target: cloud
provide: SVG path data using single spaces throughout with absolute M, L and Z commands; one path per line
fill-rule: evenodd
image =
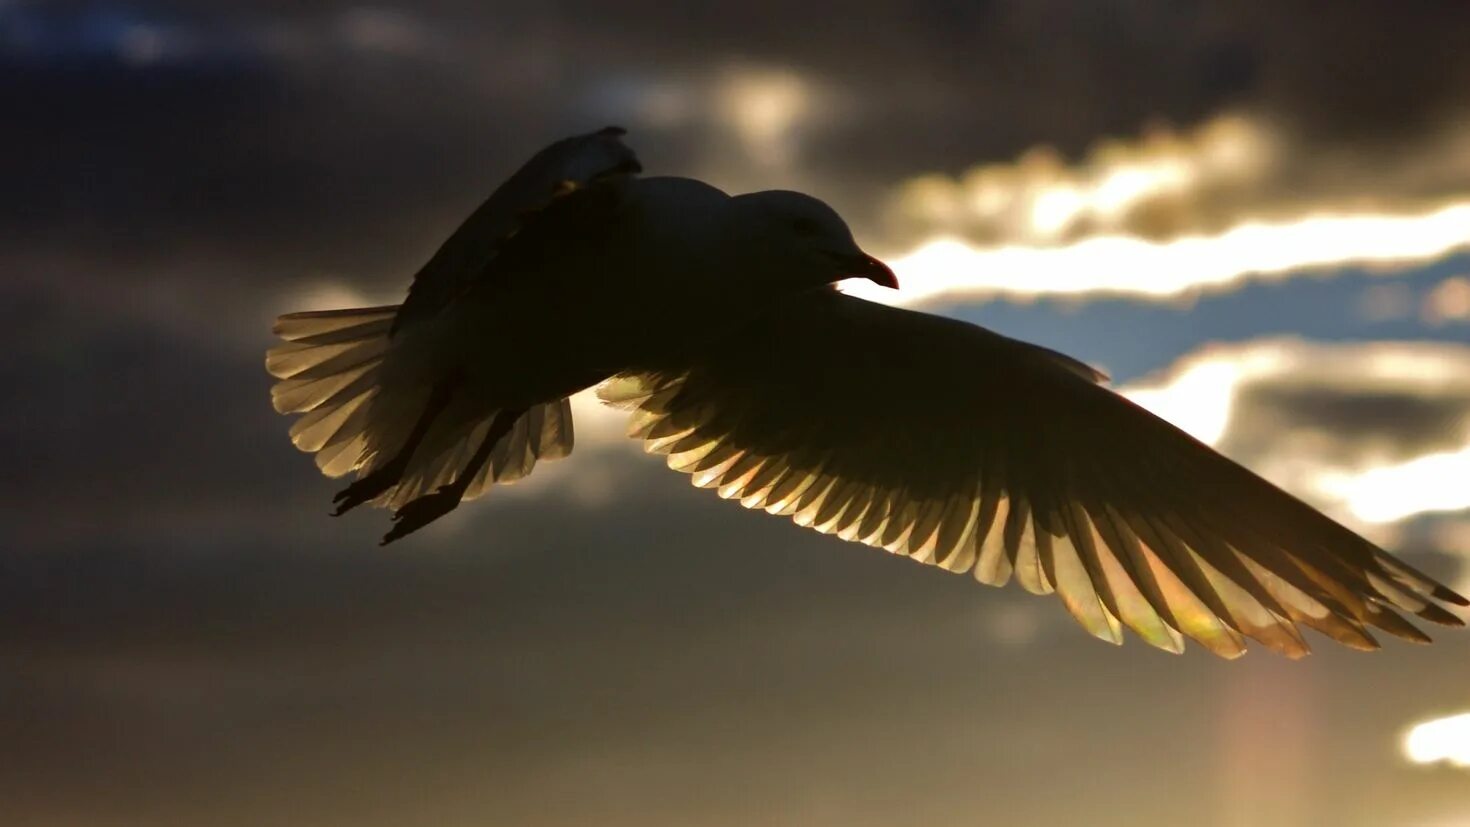
M 1102 141 L 1073 166 L 1045 146 L 1032 149 L 1013 162 L 981 165 L 957 179 L 929 174 L 901 184 L 891 198 L 886 243 L 905 290 L 894 296 L 859 285 L 855 289 L 872 298 L 909 304 L 997 296 L 1025 299 L 1043 295 L 1127 296 L 1148 300 L 1172 300 L 1208 292 L 1229 292 L 1251 281 L 1363 266 L 1389 272 L 1440 259 L 1470 246 L 1470 154 L 1463 151 L 1470 124 L 1424 138 L 1420 146 L 1383 159 L 1318 153 L 1258 116 L 1220 115 L 1186 133 L 1158 127 L 1133 141 Z M 1451 318 L 1459 305 L 1452 291 L 1440 299 Z
M 1470 478 L 1470 438 L 1466 448 L 1420 456 L 1400 463 L 1372 468 L 1358 473 L 1324 476 L 1321 484 L 1333 494 L 1341 498 L 1351 513 L 1363 520 L 1376 523 L 1389 523 L 1427 512 L 1452 512 L 1470 509 L 1470 493 L 1465 490 L 1463 481 Z
M 1163 371 L 1119 389 L 1123 394 L 1319 507 L 1359 527 L 1398 522 L 1432 512 L 1470 510 L 1470 498 L 1462 484 L 1470 451 L 1470 346 L 1424 342 L 1311 343 L 1289 338 L 1275 338 L 1206 347 L 1182 357 Z
M 1414 314 L 1414 291 L 1409 285 L 1399 282 L 1389 282 L 1371 285 L 1363 289 L 1358 301 L 1358 313 L 1363 320 L 1371 323 L 1391 321 L 1409 318 Z
M 1161 126 L 1133 141 L 1105 140 L 1074 165 L 1068 165 L 1058 152 L 1044 145 L 1027 151 L 1013 163 L 990 163 L 973 168 L 957 180 L 938 175 L 921 176 L 900 185 L 891 205 L 893 234 L 912 239 L 938 235 L 960 237 L 982 245 L 1026 244 L 1044 246 L 1094 235 L 1124 235 L 1158 239 L 1189 232 L 1230 227 L 1232 204 L 1275 174 L 1281 159 L 1276 139 L 1264 125 L 1243 116 L 1223 115 L 1183 135 Z
M 1389 273 L 1440 259 L 1470 247 L 1463 229 L 1470 220 L 1469 199 L 1423 213 L 1404 215 L 1320 215 L 1287 222 L 1250 222 L 1213 236 L 1185 236 L 1162 242 L 1127 236 L 1096 236 L 1059 247 L 1022 246 L 982 247 L 949 237 L 934 239 L 909 252 L 887 258 L 904 288 L 896 294 L 864 283 L 845 286 L 848 291 L 872 300 L 901 304 L 951 303 L 997 297 L 1025 300 L 1048 296 L 1084 298 L 1121 297 L 1152 301 L 1181 301 L 1206 293 L 1228 292 L 1249 283 L 1366 267 Z
M 624 121 L 651 171 L 700 175 L 733 189 L 785 186 L 811 190 L 836 204 L 870 245 L 899 256 L 912 289 L 897 300 L 1054 293 L 1167 297 L 1236 286 L 1247 272 L 1286 274 L 1347 263 L 1420 261 L 1444 253 L 1435 216 L 1466 200 L 1468 107 L 1449 80 L 1466 76 L 1470 51 L 1444 47 L 1464 11 L 1394 12 L 1395 48 L 1380 43 L 1381 20 L 1355 6 L 1334 20 L 1330 56 L 1338 76 L 1317 72 L 1324 58 L 1281 45 L 1323 37 L 1315 14 L 1250 3 L 1219 9 L 1146 1 L 1104 15 L 1072 0 L 995 3 L 973 9 L 867 1 L 838 16 L 786 7 L 771 20 L 713 7 L 673 19 L 654 3 L 529 7 L 513 15 L 446 2 L 407 7 L 273 6 L 214 0 L 179 8 L 17 3 L 0 7 L 0 65 L 11 79 L 0 99 L 14 126 L 0 135 L 0 164 L 10 188 L 0 216 L 13 231 L 0 246 L 0 269 L 71 294 L 166 292 L 178 316 L 203 316 L 211 307 L 267 304 L 262 294 L 296 281 L 335 278 L 362 292 L 396 294 L 447 231 L 538 145 L 568 132 Z M 1374 69 L 1354 85 L 1339 76 Z M 921 175 L 973 167 L 974 174 Z
M 1470 322 L 1470 277 L 1462 275 L 1445 279 L 1425 295 L 1421 315 L 1426 324 L 1437 326 L 1448 324 Z
M 1405 735 L 1403 741 L 1403 751 L 1406 758 L 1414 764 L 1430 764 L 1442 762 L 1463 769 L 1470 769 L 1470 712 L 1430 720 L 1414 725 Z
M 1463 481 L 1470 478 L 1470 346 L 1445 342 L 1311 342 L 1287 336 L 1205 346 L 1176 359 L 1166 368 L 1121 387 L 1119 392 L 1387 549 L 1435 560 L 1430 567 L 1458 590 L 1470 589 L 1470 493 Z

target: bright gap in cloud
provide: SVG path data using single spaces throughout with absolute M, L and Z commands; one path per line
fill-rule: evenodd
M 1282 338 L 1206 347 L 1180 359 L 1159 374 L 1120 388 L 1122 394 L 1213 447 L 1229 444 L 1241 460 L 1276 483 L 1362 527 L 1400 522 L 1422 514 L 1470 509 L 1470 412 L 1470 347 L 1430 342 L 1311 343 Z M 1371 432 L 1351 430 L 1364 407 L 1376 411 L 1384 398 L 1397 399 L 1405 406 L 1443 406 L 1454 411 L 1466 427 L 1429 435 L 1423 422 L 1385 419 Z M 1308 420 L 1302 410 L 1268 402 L 1283 395 L 1330 400 L 1331 408 L 1307 407 L 1315 419 Z M 1242 412 L 1242 400 L 1253 395 L 1257 401 Z M 1431 448 L 1421 441 L 1428 435 L 1440 440 Z M 1342 418 L 1341 422 L 1320 419 L 1325 414 Z
M 305 281 L 285 294 L 276 304 L 277 310 L 280 314 L 382 306 L 399 303 L 402 299 L 401 293 L 371 293 L 363 291 L 345 279 L 331 276 L 323 275 Z
M 1425 297 L 1421 316 L 1426 324 L 1438 326 L 1450 323 L 1470 321 L 1470 276 L 1455 276 L 1444 280 Z
M 1323 489 L 1343 500 L 1354 516 L 1366 522 L 1378 524 L 1396 522 L 1411 516 L 1429 512 L 1448 512 L 1470 509 L 1470 435 L 1467 435 L 1467 446 L 1464 450 L 1420 456 L 1402 463 L 1369 469 L 1356 474 L 1323 473 L 1320 478 Z
M 996 243 L 1051 244 L 1073 235 L 1134 235 L 1154 231 L 1183 231 L 1272 180 L 1271 171 L 1281 163 L 1282 143 L 1259 119 L 1224 113 L 1183 134 L 1168 128 L 1152 127 L 1136 139 L 1101 140 L 1085 158 L 1070 166 L 1057 151 L 1045 146 L 1034 147 L 1012 162 L 979 165 L 957 179 L 935 174 L 918 176 L 900 185 L 890 203 L 889 214 L 895 229 L 907 236 L 952 236 L 991 240 Z
M 853 292 L 878 301 L 906 304 L 996 296 L 1127 296 L 1153 301 L 1235 289 L 1252 278 L 1280 278 L 1316 270 L 1353 266 L 1390 267 L 1429 262 L 1470 246 L 1470 182 L 1462 150 L 1470 123 L 1451 125 L 1404 157 L 1357 159 L 1327 155 L 1301 144 L 1252 113 L 1223 113 L 1185 131 L 1155 125 L 1135 137 L 1106 139 L 1072 162 L 1048 146 L 1033 147 L 1012 161 L 980 165 L 957 177 L 927 173 L 896 186 L 886 209 L 886 253 L 905 288 L 895 296 L 870 285 L 852 285 Z M 1431 311 L 1447 321 L 1462 317 L 1469 293 L 1451 284 Z
M 1353 266 L 1394 267 L 1431 262 L 1470 247 L 1470 199 L 1418 214 L 1345 214 L 1312 216 L 1292 221 L 1244 223 L 1217 235 L 1180 237 L 1165 242 L 1120 235 L 1095 236 L 1057 247 L 1015 245 L 984 247 L 952 237 L 934 238 L 907 253 L 888 259 L 904 288 L 896 293 L 865 282 L 844 283 L 847 292 L 884 303 L 910 305 L 997 296 L 1025 299 L 1046 296 L 1126 296 L 1156 301 L 1172 300 L 1204 292 L 1224 292 L 1250 279 L 1277 280 L 1306 271 Z
M 1456 767 L 1470 769 L 1470 712 L 1426 721 L 1413 726 L 1405 735 L 1402 744 L 1403 754 L 1411 762 L 1417 764 L 1432 764 L 1444 762 Z
M 795 150 L 794 131 L 811 106 L 811 91 L 799 75 L 788 71 L 760 71 L 742 70 L 730 74 L 718 95 L 723 113 L 739 137 L 748 154 L 758 163 L 768 166 L 780 166 L 790 163 Z

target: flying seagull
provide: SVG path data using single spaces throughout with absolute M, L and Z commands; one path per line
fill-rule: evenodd
M 702 488 L 811 528 L 1000 586 L 1014 579 L 1032 593 L 1055 593 L 1087 632 L 1118 644 L 1126 627 L 1154 646 L 1178 652 L 1187 637 L 1225 658 L 1244 653 L 1247 638 L 1293 658 L 1308 653 L 1301 626 L 1357 649 L 1378 648 L 1369 627 L 1412 641 L 1430 640 L 1403 613 L 1446 626 L 1465 625 L 1441 604 L 1470 605 L 1468 600 L 1099 383 L 1104 378 L 1079 360 L 960 321 L 869 302 L 835 290 L 836 282 L 859 277 L 896 289 L 893 271 L 861 250 L 839 214 L 814 197 L 782 190 L 732 196 L 692 178 L 645 177 L 617 127 L 549 145 L 497 189 L 419 271 L 402 305 L 288 314 L 274 326 L 282 342 L 267 354 L 276 411 L 299 415 L 290 437 L 329 476 L 357 475 L 336 497 L 338 515 L 366 502 L 396 511 L 384 543 L 397 540 L 489 490 L 573 450 L 569 395 L 595 385 L 604 402 L 631 410 L 631 434 Z

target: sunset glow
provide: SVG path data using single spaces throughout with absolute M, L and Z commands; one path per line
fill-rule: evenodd
M 1470 508 L 1470 489 L 1463 482 L 1470 479 L 1470 435 L 1466 436 L 1465 450 L 1428 454 L 1405 462 L 1368 469 L 1360 473 L 1346 475 L 1326 474 L 1321 478 L 1324 488 L 1343 499 L 1355 517 L 1370 523 L 1391 523 L 1419 514 L 1439 511 L 1448 512 Z
M 1426 721 L 1413 726 L 1405 735 L 1402 746 L 1405 757 L 1415 764 L 1433 764 L 1443 762 L 1459 768 L 1470 768 L 1470 712 Z
M 1085 825 L 1089 827 L 1470 827 L 1470 412 L 1470 3 L 1121 2 L 569 3 L 0 0 L 3 376 L 0 607 L 0 827 L 401 827 L 750 827 Z
M 1033 147 L 1013 162 L 979 165 L 956 179 L 934 174 L 915 177 L 900 187 L 890 210 L 897 226 L 927 234 L 995 239 L 999 243 L 1050 244 L 1068 234 L 1130 234 L 1129 229 L 1171 230 L 1198 220 L 1212 202 L 1256 187 L 1280 159 L 1278 143 L 1266 125 L 1244 117 L 1224 114 L 1183 135 L 1166 128 L 1152 128 L 1138 138 L 1101 141 L 1087 156 L 1071 166 L 1049 146 Z
M 1470 198 L 1455 196 L 1365 199 L 1322 186 L 1287 191 L 1279 183 L 1282 170 L 1317 165 L 1324 180 L 1334 177 L 1337 162 L 1305 156 L 1268 121 L 1240 114 L 1221 114 L 1186 132 L 1154 125 L 1134 137 L 1105 139 L 1071 163 L 1049 147 L 1036 145 L 1010 162 L 984 163 L 957 177 L 933 174 L 914 177 L 895 189 L 879 247 L 899 276 L 904 289 L 894 296 L 871 285 L 851 285 L 852 292 L 880 301 L 910 305 L 1000 297 L 1023 300 L 1043 296 L 1122 296 L 1148 301 L 1171 301 L 1201 293 L 1233 291 L 1246 283 L 1356 267 L 1395 269 L 1431 262 L 1470 245 Z M 1434 296 L 1425 312 L 1442 322 L 1466 317 L 1467 291 L 1459 281 L 1450 281 Z M 1420 168 L 1442 169 L 1451 177 L 1463 162 L 1455 141 L 1425 148 Z
M 1470 407 L 1470 352 L 1461 346 L 1430 343 L 1378 342 L 1344 344 L 1307 343 L 1291 339 L 1269 339 L 1235 345 L 1207 347 L 1180 359 L 1158 377 L 1145 379 L 1120 388 L 1122 394 L 1212 446 L 1233 445 L 1262 451 L 1255 469 L 1317 504 L 1367 525 L 1395 523 L 1423 514 L 1470 508 L 1470 492 L 1459 482 L 1470 477 L 1470 408 L 1460 415 L 1468 423 L 1464 431 L 1442 435 L 1442 441 L 1458 446 L 1450 450 L 1424 450 L 1405 457 L 1391 430 L 1371 436 L 1335 435 L 1332 423 L 1273 419 L 1268 421 L 1240 420 L 1238 410 L 1243 395 L 1255 389 L 1292 388 L 1303 394 L 1326 394 L 1338 399 L 1389 397 L 1435 405 Z M 1406 442 L 1422 436 L 1405 424 L 1397 438 Z
M 1172 301 L 1202 293 L 1228 292 L 1254 280 L 1279 280 L 1329 268 L 1393 268 L 1430 262 L 1470 246 L 1470 199 L 1414 215 L 1346 214 L 1314 216 L 1286 222 L 1245 223 L 1219 234 L 1188 236 L 1162 242 L 1121 235 L 1095 236 L 1057 247 L 1017 245 L 984 247 L 952 237 L 937 237 L 888 260 L 904 288 L 896 293 L 864 282 L 843 286 L 853 294 L 889 303 L 919 305 L 997 297 L 1029 299 L 1051 296 L 1097 297 L 1122 296 L 1151 301 Z

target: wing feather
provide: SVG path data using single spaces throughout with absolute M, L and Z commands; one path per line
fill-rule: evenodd
M 575 136 L 555 142 L 538 152 L 491 194 L 442 245 L 416 275 L 400 313 L 390 323 L 394 331 L 435 315 L 495 270 L 487 266 L 503 243 L 521 229 L 524 217 L 539 210 L 563 193 L 613 175 L 632 174 L 641 170 L 635 154 L 619 141 L 625 131 L 617 127 L 608 127 L 593 133 Z
M 1292 658 L 1310 651 L 1298 627 L 1308 627 L 1353 648 L 1377 648 L 1369 627 L 1412 641 L 1429 640 L 1399 612 L 1446 625 L 1464 625 L 1444 604 L 1467 606 L 1464 598 L 1137 406 L 1094 383 L 1100 375 L 1075 360 L 953 320 L 885 307 L 826 290 L 810 294 L 707 346 L 614 378 L 599 389 L 605 401 L 634 411 L 629 433 L 703 488 L 806 526 L 999 586 L 1013 579 L 1035 594 L 1057 593 L 1069 613 L 1093 636 L 1121 643 L 1125 628 L 1158 648 L 1178 652 L 1186 638 L 1227 659 L 1244 653 L 1247 638 Z

